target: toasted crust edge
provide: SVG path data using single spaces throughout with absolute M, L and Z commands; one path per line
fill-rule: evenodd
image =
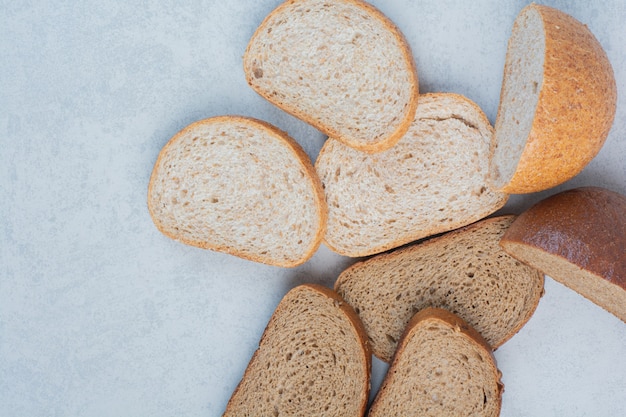
M 328 215 L 322 184 L 309 157 L 300 145 L 285 132 L 267 122 L 252 117 L 235 115 L 222 115 L 204 119 L 191 123 L 173 136 L 164 146 L 159 153 L 151 174 L 148 185 L 147 203 L 149 213 L 158 230 L 167 237 L 188 245 L 229 254 L 244 259 L 269 265 L 283 267 L 293 267 L 303 264 L 312 257 L 321 244 L 325 234 Z M 248 125 L 263 130 L 268 134 L 278 139 L 290 149 L 307 174 L 316 196 L 316 207 L 319 217 L 320 226 L 308 250 L 302 257 L 291 262 L 282 262 L 270 257 L 256 256 L 250 255 L 229 247 L 220 245 L 213 245 L 207 242 L 186 239 L 169 232 L 163 225 L 160 219 L 154 212 L 151 196 L 154 183 L 158 174 L 158 168 L 161 160 L 170 148 L 176 145 L 180 138 L 200 125 L 218 123 L 224 121 Z
M 409 128 L 413 120 L 417 107 L 419 92 L 419 80 L 416 66 L 411 49 L 404 35 L 390 19 L 374 6 L 361 0 L 341 0 L 347 2 L 363 9 L 375 18 L 380 20 L 384 25 L 394 36 L 400 47 L 412 79 L 410 87 L 413 91 L 407 112 L 398 128 L 386 138 L 372 144 L 364 144 L 342 135 L 334 129 L 314 120 L 314 118 L 288 105 L 276 100 L 269 92 L 256 88 L 252 81 L 253 75 L 245 70 L 247 58 L 252 43 L 264 31 L 268 21 L 289 5 L 294 3 L 298 0 L 289 0 L 281 4 L 268 15 L 264 19 L 252 36 L 245 50 L 243 58 L 246 81 L 251 88 L 268 101 L 288 113 L 314 127 L 329 137 L 338 140 L 351 147 L 367 153 L 374 153 L 382 151 L 391 147 L 399 141 Z

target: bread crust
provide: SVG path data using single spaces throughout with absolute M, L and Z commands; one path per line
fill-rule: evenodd
M 365 10 L 368 14 L 381 21 L 384 25 L 393 35 L 401 49 L 408 69 L 412 77 L 410 88 L 413 92 L 407 111 L 399 127 L 386 138 L 375 143 L 365 144 L 343 135 L 335 129 L 315 120 L 315 118 L 283 102 L 270 92 L 255 87 L 253 71 L 247 69 L 245 64 L 250 53 L 250 47 L 267 29 L 268 22 L 290 5 L 298 2 L 300 0 L 288 0 L 280 5 L 269 14 L 255 31 L 244 53 L 244 71 L 247 82 L 256 92 L 270 102 L 286 112 L 318 129 L 329 137 L 340 141 L 349 146 L 364 152 L 373 153 L 379 152 L 391 147 L 399 141 L 409 128 L 416 113 L 419 91 L 418 73 L 411 49 L 405 37 L 391 20 L 374 6 L 361 0 L 340 0 L 346 3 L 351 4 Z
M 322 184 L 309 157 L 299 144 L 285 132 L 267 122 L 251 117 L 235 115 L 223 115 L 197 121 L 185 127 L 171 138 L 161 150 L 155 163 L 148 185 L 148 210 L 153 221 L 159 231 L 168 237 L 172 239 L 188 245 L 229 254 L 252 261 L 282 267 L 294 267 L 302 264 L 308 260 L 318 249 L 326 232 L 326 226 L 328 214 Z M 249 126 L 266 131 L 268 135 L 272 136 L 280 140 L 291 151 L 306 173 L 315 193 L 316 209 L 319 215 L 320 226 L 306 253 L 301 258 L 291 262 L 280 262 L 268 256 L 255 256 L 238 250 L 229 246 L 212 244 L 208 242 L 188 239 L 170 232 L 164 225 L 158 215 L 156 215 L 151 197 L 161 161 L 167 154 L 170 148 L 176 146 L 178 141 L 190 132 L 195 130 L 198 126 L 213 123 L 221 123 L 223 122 Z
M 361 396 L 363 399 L 360 411 L 359 416 L 364 415 L 367 405 L 370 387 L 371 369 L 371 353 L 368 338 L 363 325 L 358 316 L 351 306 L 344 301 L 341 296 L 331 289 L 318 284 L 304 283 L 290 291 L 295 291 L 308 290 L 317 292 L 333 300 L 335 304 L 345 315 L 351 323 L 358 339 L 361 343 L 363 351 L 362 358 L 365 364 L 365 370 L 366 383 Z M 234 406 L 231 400 L 236 397 L 238 392 L 241 388 L 243 381 L 251 375 L 249 375 L 250 367 L 247 367 L 241 380 L 235 389 L 225 409 L 224 415 L 229 414 Z M 280 303 L 273 314 L 264 331 L 259 342 L 259 347 L 268 335 L 268 329 L 272 327 L 272 323 L 281 312 Z M 250 363 L 256 360 L 259 350 L 257 349 L 251 358 Z
M 499 190 L 511 194 L 530 193 L 549 189 L 574 177 L 595 157 L 605 142 L 615 117 L 617 97 L 617 89 L 612 67 L 604 50 L 587 26 L 560 10 L 534 3 L 527 6 L 539 12 L 544 23 L 545 43 L 545 54 L 543 84 L 541 88 L 532 127 L 518 165 L 512 178 Z M 517 69 L 508 61 L 504 71 L 505 79 Z M 502 110 L 501 106 L 498 111 L 498 118 Z M 500 103 L 504 96 L 501 92 Z
M 596 187 L 580 187 L 556 194 L 541 201 L 520 215 L 511 225 L 500 241 L 501 246 L 514 257 L 526 262 L 518 253 L 512 252 L 507 245 L 516 244 L 536 248 L 548 254 L 561 258 L 583 270 L 614 285 L 616 291 L 626 291 L 626 197 L 604 188 Z M 616 306 L 601 306 L 614 314 Z M 547 276 L 558 275 L 551 271 L 544 271 Z M 591 299 L 594 294 L 580 294 Z M 553 276 L 557 280 L 561 281 L 561 277 Z

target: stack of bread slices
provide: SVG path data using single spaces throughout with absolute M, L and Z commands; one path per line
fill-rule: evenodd
M 248 85 L 272 103 L 329 136 L 316 161 L 311 161 L 296 140 L 268 123 L 245 116 L 225 115 L 195 122 L 174 136 L 159 153 L 149 183 L 148 209 L 158 230 L 178 241 L 275 266 L 294 267 L 308 261 L 322 243 L 340 255 L 365 258 L 340 274 L 333 289 L 305 284 L 290 291 L 278 305 L 245 372 L 226 409 L 227 416 L 348 415 L 465 415 L 498 416 L 503 388 L 492 352 L 515 334 L 530 319 L 543 293 L 544 273 L 556 279 L 626 321 L 626 197 L 602 188 L 575 189 L 552 197 L 520 215 L 499 215 L 509 195 L 547 190 L 576 176 L 596 156 L 606 139 L 615 115 L 616 88 L 611 65 L 597 40 L 585 25 L 559 10 L 532 3 L 519 12 L 509 42 L 495 128 L 475 102 L 452 92 L 419 94 L 418 72 L 409 46 L 399 29 L 377 9 L 362 0 L 287 0 L 267 16 L 252 36 L 242 60 Z M 373 403 L 368 405 L 372 353 L 391 366 Z

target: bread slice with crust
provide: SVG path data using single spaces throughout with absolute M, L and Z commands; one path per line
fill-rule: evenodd
M 148 192 L 148 208 L 154 222 L 160 231 L 171 238 L 193 246 L 224 252 L 255 261 L 278 266 L 295 266 L 308 260 L 320 245 L 325 229 L 327 212 L 320 181 L 309 158 L 297 142 L 281 131 L 267 123 L 251 118 L 236 116 L 221 116 L 195 122 L 176 134 L 161 150 L 151 175 Z
M 315 166 L 324 187 L 329 211 L 328 229 L 324 239 L 327 246 L 338 253 L 353 257 L 366 256 L 385 251 L 428 236 L 458 228 L 481 219 L 501 208 L 507 200 L 507 195 L 495 191 L 489 186 L 488 171 L 493 130 L 485 115 L 475 103 L 460 95 L 447 93 L 421 95 L 417 112 L 409 130 L 395 146 L 385 151 L 374 154 L 360 152 L 330 138 L 319 153 Z
M 266 17 L 250 40 L 244 55 L 243 64 L 247 82 L 259 94 L 282 109 L 314 126 L 330 137 L 363 151 L 374 152 L 389 148 L 399 140 L 414 118 L 418 94 L 418 78 L 410 48 L 398 28 L 376 8 L 361 0 L 290 0 L 283 3 Z
M 385 361 L 390 362 L 401 335 L 410 319 L 416 312 L 429 307 L 444 308 L 458 315 L 479 331 L 494 350 L 514 335 L 532 316 L 543 292 L 543 274 L 506 254 L 499 245 L 500 240 L 516 216 L 508 215 L 486 219 L 461 229 L 388 253 L 379 255 L 353 265 L 340 274 L 335 284 L 335 289 L 358 313 L 367 331 L 374 355 Z
M 303 284 L 289 291 L 278 305 L 267 326 L 241 381 L 229 401 L 224 416 L 349 416 L 360 417 L 364 414 L 368 401 L 370 384 L 371 356 L 363 327 L 354 311 L 331 289 L 312 284 Z
M 512 256 L 542 271 L 548 276 L 565 285 L 626 322 L 626 196 L 600 187 L 581 187 L 558 193 L 541 201 L 520 215 L 513 223 L 501 239 L 501 247 Z
M 615 117 L 617 96 L 616 83 L 611 65 L 604 50 L 587 26 L 563 12 L 553 8 L 532 3 L 524 8 L 516 18 L 507 49 L 499 108 L 496 120 L 494 141 L 495 151 L 491 166 L 494 187 L 510 194 L 537 192 L 556 186 L 575 176 L 594 158 L 604 144 Z
M 499 415 L 503 386 L 500 380 L 501 376 L 490 348 L 479 333 L 457 316 L 443 309 L 429 308 L 418 312 L 409 322 L 400 342 L 391 365 L 369 412 L 369 417 L 404 416 L 408 417 L 447 416 L 475 416 L 494 417 Z

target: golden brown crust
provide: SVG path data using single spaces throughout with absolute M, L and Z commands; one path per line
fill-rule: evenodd
M 405 37 L 391 20 L 375 7 L 361 0 L 343 0 L 344 2 L 352 4 L 365 10 L 373 17 L 380 20 L 394 36 L 402 50 L 408 68 L 412 76 L 411 84 L 409 88 L 413 90 L 407 113 L 399 127 L 385 139 L 372 144 L 364 144 L 342 135 L 334 129 L 323 124 L 310 115 L 304 113 L 284 103 L 269 92 L 254 87 L 252 72 L 244 71 L 248 84 L 260 95 L 284 111 L 311 125 L 328 136 L 344 143 L 349 146 L 364 152 L 373 153 L 379 152 L 389 148 L 399 141 L 409 128 L 414 118 L 417 107 L 419 92 L 419 84 L 417 70 L 411 49 Z M 289 5 L 294 3 L 298 0 L 288 0 L 280 5 L 267 16 L 255 31 L 244 53 L 244 57 L 249 54 L 250 47 L 255 39 L 266 31 L 267 22 Z
M 532 4 L 526 7 L 533 8 L 541 14 L 544 24 L 546 45 L 543 82 L 531 131 L 515 173 L 509 182 L 500 190 L 511 194 L 535 192 L 551 188 L 574 177 L 591 161 L 603 146 L 613 122 L 616 109 L 617 93 L 613 70 L 604 50 L 587 26 L 561 11 L 547 6 Z M 515 71 L 512 67 L 506 71 Z
M 501 240 L 501 244 L 514 243 L 535 247 L 565 260 L 626 290 L 626 197 L 612 191 L 598 187 L 582 187 L 559 193 L 541 201 L 520 215 L 509 228 Z
M 322 184 L 307 154 L 298 143 L 285 132 L 264 121 L 249 117 L 233 115 L 224 115 L 201 120 L 188 125 L 171 138 L 161 150 L 154 165 L 148 185 L 148 196 L 152 196 L 152 191 L 158 172 L 161 160 L 168 152 L 169 148 L 175 146 L 180 139 L 186 136 L 188 132 L 195 130 L 200 125 L 212 123 L 230 122 L 248 125 L 265 130 L 271 135 L 282 141 L 294 154 L 307 174 L 316 195 L 316 207 L 319 214 L 320 225 L 308 251 L 300 259 L 293 262 L 281 262 L 265 257 L 252 255 L 227 246 L 213 245 L 207 242 L 187 239 L 172 233 L 164 226 L 152 207 L 153 200 L 148 197 L 148 210 L 153 221 L 159 231 L 168 237 L 172 239 L 188 245 L 229 254 L 252 261 L 282 267 L 293 267 L 303 264 L 314 254 L 319 247 L 325 234 L 328 214 Z

